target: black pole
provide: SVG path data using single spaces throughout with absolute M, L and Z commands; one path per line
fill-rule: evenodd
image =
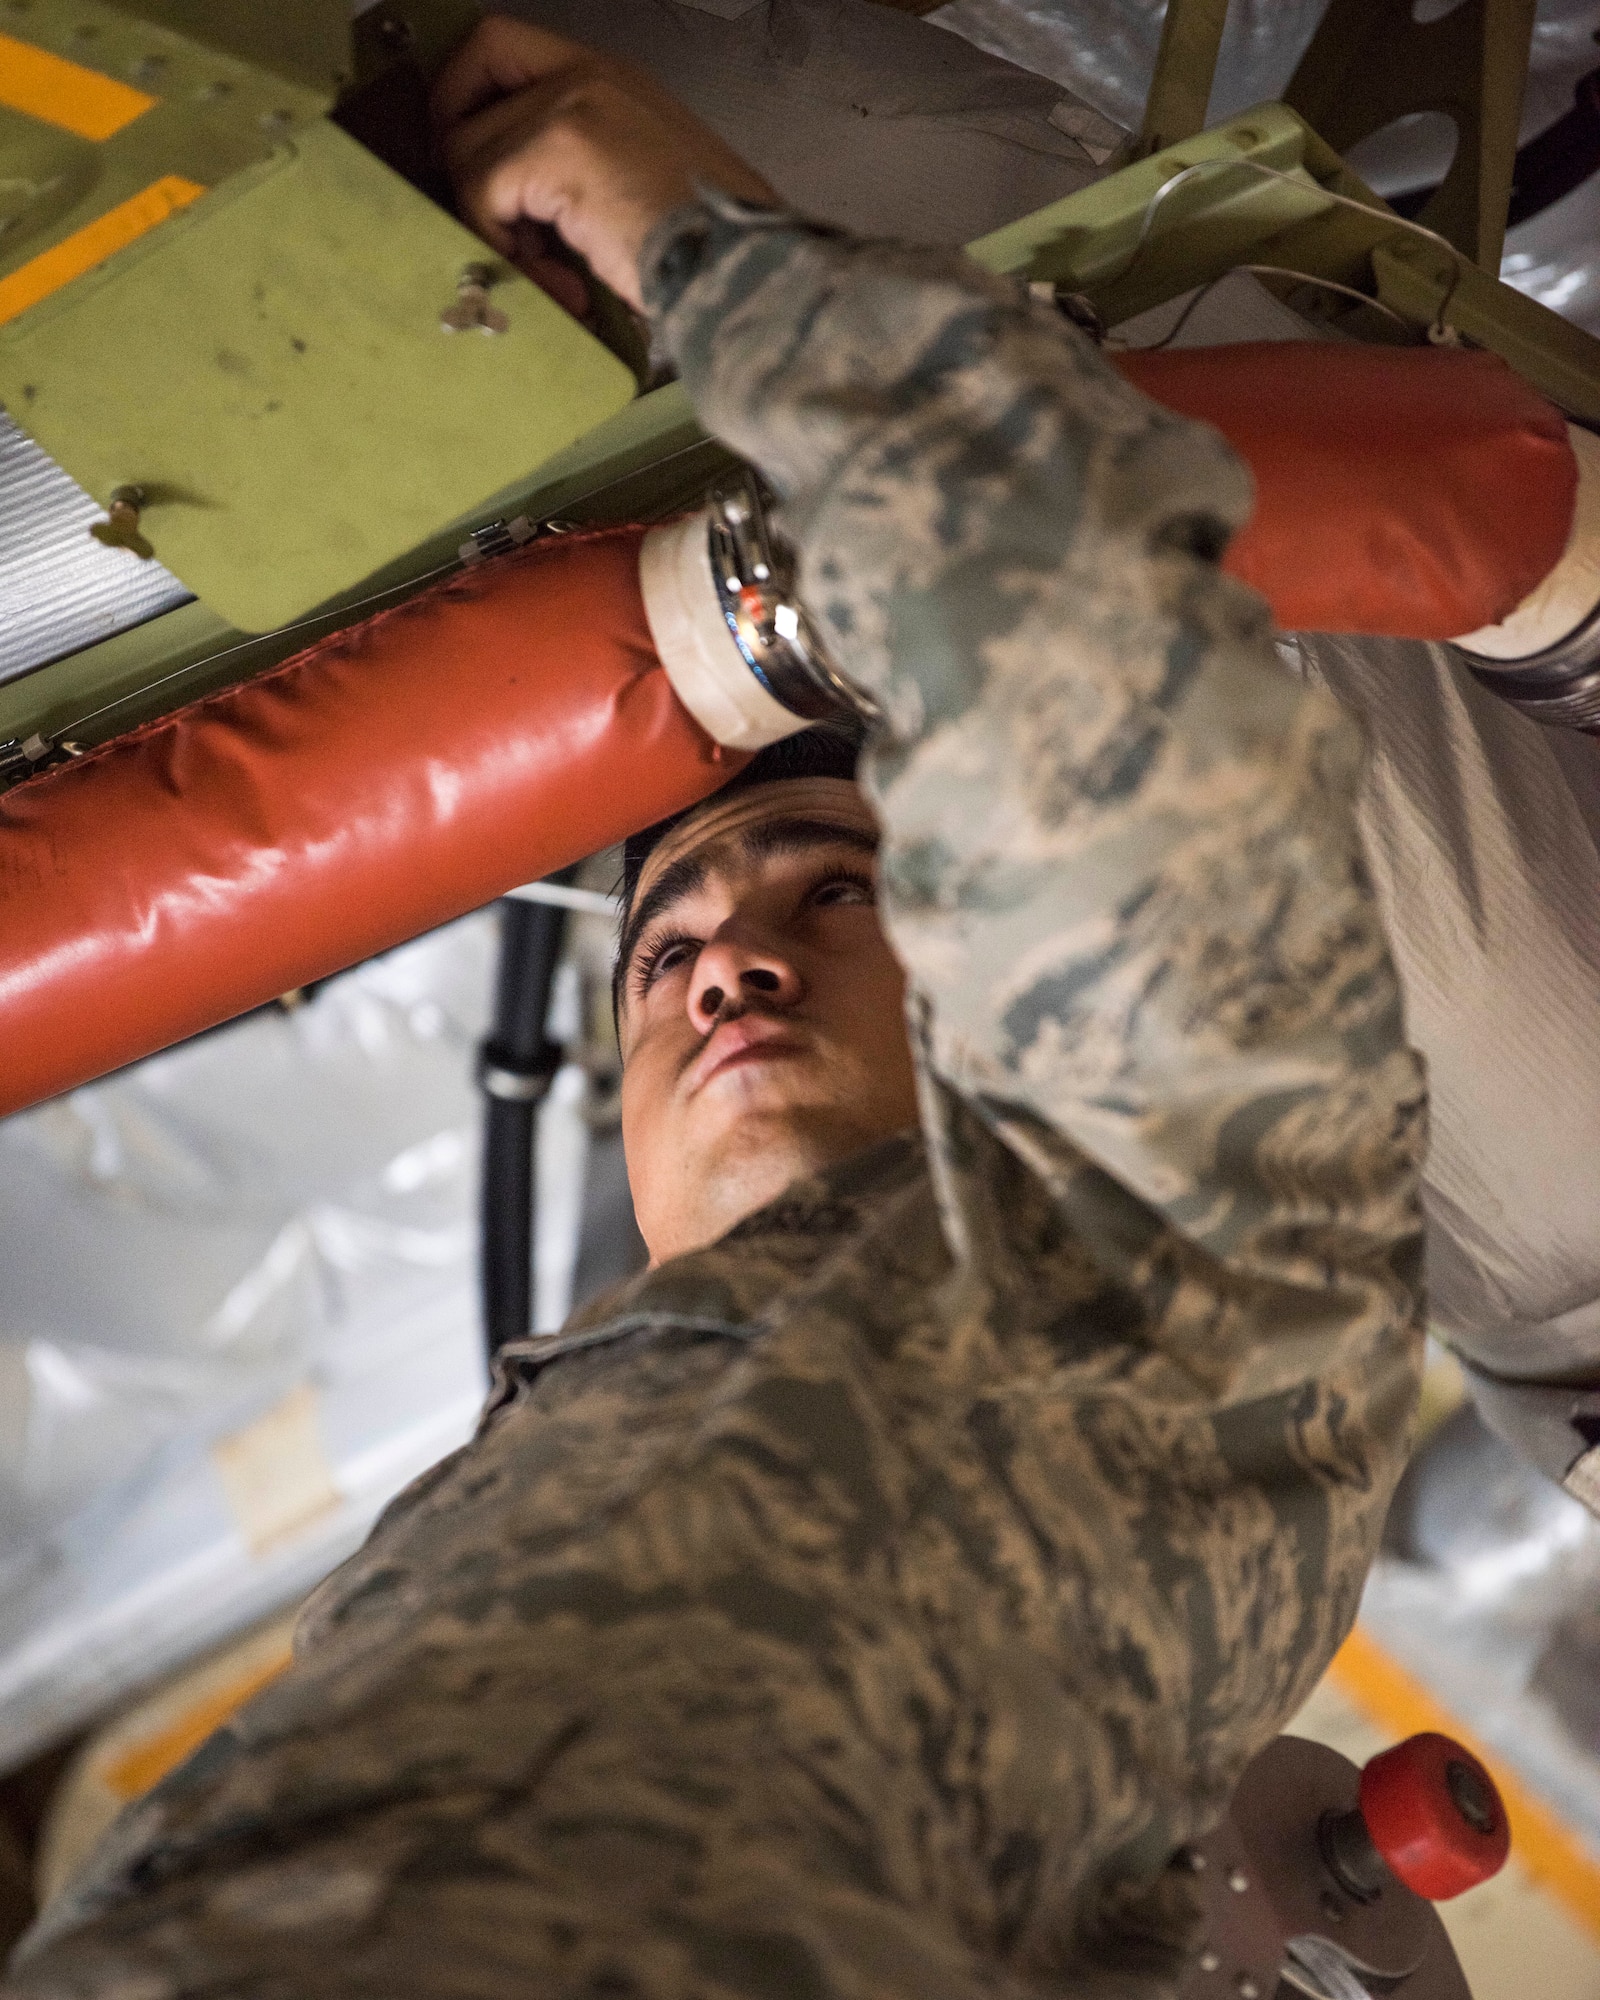
M 481 1046 L 478 1076 L 485 1103 L 481 1212 L 481 1294 L 486 1345 L 491 1362 L 505 1342 L 526 1336 L 532 1330 L 534 1294 L 535 1141 L 538 1109 L 562 1061 L 562 1048 L 546 1038 L 545 1025 L 565 931 L 565 911 L 543 903 L 508 897 L 502 903 L 496 1003 L 490 1038 Z

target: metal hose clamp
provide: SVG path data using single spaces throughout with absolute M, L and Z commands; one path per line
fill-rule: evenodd
M 836 670 L 798 596 L 795 553 L 771 529 L 759 484 L 751 474 L 716 489 L 708 504 L 710 565 L 722 614 L 742 656 L 759 681 L 782 707 L 808 721 L 879 719 L 878 704 Z
M 1455 648 L 1480 684 L 1542 724 L 1600 734 L 1600 607 L 1598 603 L 1585 620 L 1563 639 L 1541 651 L 1515 661 L 1490 660 L 1463 647 Z

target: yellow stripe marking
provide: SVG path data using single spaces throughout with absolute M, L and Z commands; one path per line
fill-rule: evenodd
M 285 1672 L 293 1663 L 292 1652 L 287 1642 L 276 1656 L 199 1701 L 168 1727 L 123 1753 L 104 1772 L 107 1785 L 118 1799 L 127 1802 L 140 1797 L 183 1761 L 255 1695 Z
M 34 258 L 0 280 L 0 326 L 101 263 L 205 192 L 203 187 L 181 177 L 168 174 Z
M 1600 1938 L 1600 1863 L 1586 1844 L 1478 1743 L 1467 1730 L 1360 1627 L 1353 1630 L 1330 1665 L 1330 1677 L 1355 1704 L 1398 1737 L 1434 1730 L 1461 1741 L 1490 1771 L 1505 1803 L 1512 1833 L 1512 1854 L 1531 1877 L 1542 1881 L 1590 1933 Z
M 0 104 L 97 142 L 106 140 L 151 107 L 158 100 L 117 80 L 0 33 Z

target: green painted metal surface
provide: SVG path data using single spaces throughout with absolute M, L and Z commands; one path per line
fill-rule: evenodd
M 634 399 L 630 371 L 521 279 L 503 271 L 490 296 L 512 321 L 505 336 L 443 335 L 437 325 L 462 265 L 487 253 L 440 209 L 334 126 L 311 114 L 289 131 L 257 114 L 226 141 L 254 151 L 221 189 L 0 334 L 0 394 L 41 442 L 99 496 L 134 481 L 152 494 L 144 522 L 162 558 L 205 599 L 0 688 L 0 738 L 99 740 L 208 689 L 246 677 L 455 564 L 458 545 L 474 527 L 516 514 L 581 523 L 658 518 L 694 501 L 728 464 L 674 385 Z M 1420 342 L 1434 321 L 1502 354 L 1571 414 L 1600 426 L 1600 343 L 1408 230 L 1295 112 L 1274 103 L 1192 136 L 970 246 L 987 267 L 1087 292 L 1112 325 L 1251 262 L 1285 273 L 1273 282 L 1303 306 L 1319 297 L 1296 273 L 1343 283 L 1399 313 Z M 424 75 L 457 30 L 458 0 L 381 0 L 350 63 L 358 82 L 380 76 L 390 43 Z M 1321 293 L 1329 318 L 1364 339 L 1405 338 L 1373 308 Z M 190 20 L 201 0 L 136 0 L 143 13 Z M 286 89 L 255 47 L 252 89 Z M 145 170 L 199 174 L 176 154 L 150 155 Z M 129 345 L 121 329 L 155 324 L 162 337 Z M 44 0 L 59 34 L 75 0 Z M 18 31 L 13 0 L 0 0 L 0 32 Z M 189 42 L 185 62 L 221 59 Z
M 165 26 L 204 46 L 230 54 L 253 66 L 328 96 L 348 79 L 350 67 L 350 0 L 120 0 L 125 12 L 145 22 Z
M 0 0 L 0 33 L 154 97 L 152 107 L 99 143 L 44 120 L 0 104 L 0 279 L 165 175 L 178 175 L 208 188 L 271 156 L 285 133 L 323 113 L 333 93 L 268 72 L 222 50 L 202 46 L 165 25 L 141 20 L 96 0 Z
M 0 687 L 0 745 L 33 737 L 95 743 L 205 693 L 261 672 L 368 611 L 398 600 L 429 576 L 457 567 L 459 545 L 475 526 L 520 514 L 587 525 L 659 519 L 697 503 L 709 485 L 734 463 L 729 453 L 701 431 L 682 388 L 674 383 L 637 399 L 571 447 L 362 583 L 290 626 L 259 636 L 242 633 L 202 603 L 190 604 Z
M 98 499 L 132 483 L 148 496 L 142 526 L 162 562 L 219 614 L 248 632 L 277 627 L 376 571 L 588 430 L 634 395 L 633 373 L 519 274 L 502 265 L 491 297 L 510 325 L 502 335 L 448 334 L 440 328 L 464 265 L 487 256 L 478 240 L 330 122 L 305 126 L 274 153 L 0 331 L 0 396 L 39 443 Z

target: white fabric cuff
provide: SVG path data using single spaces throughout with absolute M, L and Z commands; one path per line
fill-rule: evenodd
M 722 612 L 710 562 L 707 516 L 701 511 L 648 532 L 640 550 L 640 579 L 647 621 L 666 674 L 678 698 L 713 739 L 730 748 L 753 751 L 805 729 L 807 720 L 781 705 L 762 684 L 740 650 Z

